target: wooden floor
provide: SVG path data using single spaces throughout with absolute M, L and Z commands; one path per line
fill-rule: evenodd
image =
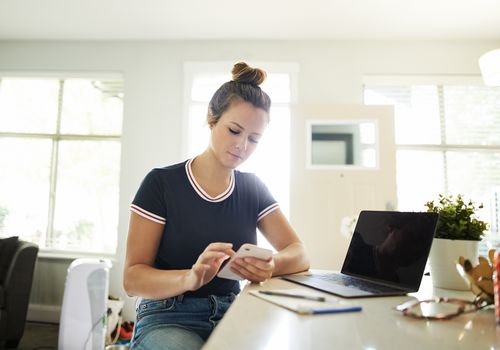
M 50 323 L 43 323 L 27 322 L 25 328 L 24 334 L 19 344 L 18 349 L 21 350 L 56 350 L 58 345 L 58 337 L 59 325 Z
M 30 322 L 26 322 L 24 334 L 18 346 L 17 350 L 58 350 L 58 342 L 59 324 L 50 323 Z M 128 341 L 121 341 L 120 344 L 128 344 Z M 0 349 L 4 349 L 1 347 L 0 345 Z

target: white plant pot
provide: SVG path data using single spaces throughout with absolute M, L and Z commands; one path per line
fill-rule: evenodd
M 433 286 L 439 288 L 459 290 L 469 290 L 469 287 L 457 271 L 456 264 L 460 256 L 470 260 L 476 266 L 478 259 L 478 245 L 479 241 L 457 240 L 434 238 L 430 253 L 429 260 L 430 270 Z

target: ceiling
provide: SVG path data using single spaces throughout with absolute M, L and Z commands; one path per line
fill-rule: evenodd
M 0 0 L 0 40 L 173 40 L 196 39 L 408 39 L 500 39 L 500 1 L 496 0 L 249 0 L 245 1 L 237 0 Z

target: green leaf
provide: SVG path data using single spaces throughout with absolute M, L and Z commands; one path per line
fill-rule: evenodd
M 471 199 L 468 203 L 465 203 L 461 194 L 459 194 L 455 197 L 451 195 L 447 196 L 439 194 L 437 201 L 429 201 L 425 204 L 428 212 L 439 213 L 439 217 L 435 238 L 471 240 L 481 240 L 488 228 L 488 224 L 480 220 L 475 217 L 477 211 L 483 208 L 483 204 L 476 205 Z

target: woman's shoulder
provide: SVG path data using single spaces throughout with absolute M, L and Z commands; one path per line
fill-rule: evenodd
M 182 170 L 184 170 L 187 162 L 187 160 L 182 162 L 162 167 L 155 168 L 152 170 L 156 170 L 162 172 L 172 172 Z
M 236 178 L 238 178 L 242 180 L 249 180 L 257 178 L 257 176 L 256 174 L 251 172 L 247 172 L 236 170 L 234 170 L 235 179 Z
M 181 175 L 186 172 L 185 171 L 185 167 L 186 161 L 183 162 L 165 166 L 163 167 L 156 167 L 150 170 L 148 174 L 147 173 L 146 178 L 156 179 L 160 180 L 163 179 L 165 180 L 169 178 Z
M 161 167 L 156 167 L 151 170 L 150 173 L 163 174 L 173 173 L 184 170 L 187 161 L 184 161 L 179 163 L 168 165 Z
M 261 184 L 262 180 L 258 177 L 258 175 L 252 172 L 244 172 L 236 170 L 235 171 L 235 178 L 237 182 L 255 185 Z

